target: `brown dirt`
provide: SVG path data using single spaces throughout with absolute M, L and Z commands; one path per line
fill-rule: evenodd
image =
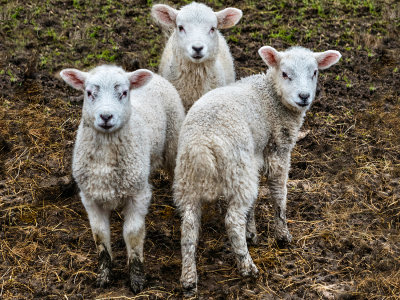
M 256 218 L 261 243 L 249 249 L 261 273 L 259 280 L 249 281 L 239 277 L 223 225 L 223 217 L 213 206 L 204 217 L 198 251 L 199 297 L 205 299 L 397 299 L 400 294 L 400 137 L 400 8 L 397 0 L 316 1 L 273 0 L 269 1 L 205 1 L 217 10 L 229 6 L 241 8 L 245 15 L 237 27 L 224 31 L 235 57 L 238 78 L 262 71 L 266 68 L 256 53 L 263 44 L 282 49 L 298 44 L 318 51 L 337 49 L 344 55 L 337 65 L 321 73 L 318 96 L 308 115 L 303 128 L 311 132 L 298 143 L 293 153 L 288 192 L 288 219 L 294 242 L 281 250 L 272 239 L 272 206 L 262 178 Z M 82 103 L 75 101 L 79 93 L 67 87 L 57 76 L 58 70 L 68 67 L 87 69 L 104 62 L 118 64 L 129 70 L 147 67 L 155 72 L 165 39 L 149 17 L 151 1 L 95 1 L 88 3 L 79 0 L 19 1 L 2 0 L 0 18 L 0 299 L 149 299 L 180 298 L 180 218 L 174 206 L 168 178 L 158 173 L 153 176 L 154 197 L 146 223 L 145 264 L 148 280 L 147 288 L 135 298 L 129 289 L 121 218 L 117 211 L 112 217 L 112 244 L 114 252 L 114 279 L 110 287 L 95 288 L 96 255 L 88 221 L 71 176 L 71 155 Z M 179 8 L 185 1 L 173 1 Z

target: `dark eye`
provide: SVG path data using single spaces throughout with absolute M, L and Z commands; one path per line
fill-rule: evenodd
M 214 33 L 215 31 L 215 27 L 211 27 L 210 32 L 210 33 Z
M 317 70 L 315 70 L 313 76 L 314 77 L 318 76 L 317 75 Z
M 287 73 L 286 72 L 282 72 L 282 76 L 284 79 L 288 79 L 289 78 Z
M 128 91 L 123 91 L 120 97 L 120 101 L 121 99 L 126 97 L 128 93 Z
M 87 96 L 90 97 L 92 96 L 92 92 L 91 91 L 87 91 Z
M 184 31 L 184 27 L 181 25 L 179 25 L 178 28 L 179 31 L 182 32 Z

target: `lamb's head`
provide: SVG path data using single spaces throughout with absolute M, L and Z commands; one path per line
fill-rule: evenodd
M 284 105 L 293 110 L 303 112 L 307 110 L 314 99 L 316 90 L 317 82 L 318 70 L 326 69 L 339 61 L 341 55 L 338 51 L 330 50 L 323 52 L 316 52 L 300 47 L 293 47 L 283 52 L 279 52 L 273 48 L 268 46 L 264 46 L 257 51 L 266 64 L 270 67 L 276 90 L 282 100 Z
M 109 133 L 120 129 L 129 119 L 131 114 L 130 93 L 131 89 L 140 87 L 146 84 L 153 76 L 153 72 L 143 69 L 128 73 L 119 67 L 107 65 L 103 65 L 95 68 L 88 72 L 83 72 L 76 69 L 65 69 L 60 72 L 60 76 L 64 79 L 64 81 L 74 88 L 84 92 L 84 101 L 82 114 L 82 118 L 97 131 Z
M 215 12 L 209 7 L 203 4 L 194 2 L 183 7 L 179 11 L 167 5 L 159 4 L 153 6 L 152 11 L 153 18 L 163 26 L 175 30 L 175 34 L 177 46 L 183 57 L 195 63 L 200 63 L 209 60 L 215 60 L 218 49 L 218 42 L 219 38 L 217 33 L 217 29 L 228 28 L 233 26 L 239 21 L 242 16 L 242 11 L 235 8 L 227 8 L 219 12 Z

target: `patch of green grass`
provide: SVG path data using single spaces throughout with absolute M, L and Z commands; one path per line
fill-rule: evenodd
M 262 32 L 258 31 L 253 31 L 255 32 L 251 32 L 250 35 L 253 39 L 258 40 L 263 40 L 263 36 L 264 37 Z
M 229 35 L 228 37 L 228 41 L 235 42 L 233 43 L 238 43 L 239 41 L 238 37 L 235 35 Z
M 345 75 L 344 75 L 342 79 L 345 81 L 346 85 L 347 88 L 351 88 L 353 86 L 350 79 Z
M 73 0 L 73 6 L 74 8 L 79 10 L 82 9 L 81 5 L 80 4 L 80 0 Z
M 58 36 L 54 29 L 52 28 L 48 28 L 47 31 L 47 35 L 53 39 L 53 41 L 57 41 L 58 40 Z
M 98 38 L 99 36 L 99 34 L 98 34 L 101 29 L 101 27 L 99 26 L 93 26 L 93 27 L 88 29 L 89 37 L 94 38 Z
M 7 71 L 8 76 L 9 74 L 10 80 L 12 83 L 13 83 L 17 81 L 18 79 L 12 72 L 10 69 L 8 70 Z
M 298 31 L 297 28 L 281 28 L 276 32 L 274 32 L 269 35 L 270 37 L 271 38 L 276 39 L 278 38 L 290 44 L 294 44 L 295 42 L 295 35 L 297 32 Z
M 12 19 L 16 19 L 20 16 L 20 12 L 24 9 L 21 7 L 17 7 L 14 12 L 11 16 Z
M 96 58 L 106 60 L 104 61 L 110 62 L 114 62 L 117 56 L 117 54 L 112 52 L 108 50 L 105 50 L 100 53 L 101 54 L 96 55 Z

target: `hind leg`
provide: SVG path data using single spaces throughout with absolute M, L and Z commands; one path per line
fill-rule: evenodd
M 105 286 L 110 282 L 111 278 L 112 257 L 110 239 L 110 225 L 109 220 L 110 214 L 110 210 L 107 210 L 101 207 L 89 199 L 88 200 L 82 192 L 80 193 L 82 202 L 87 212 L 93 236 L 96 246 L 98 254 L 98 264 L 97 285 L 101 287 Z
M 193 296 L 197 293 L 197 281 L 196 258 L 196 251 L 199 235 L 199 231 L 201 219 L 201 204 L 199 200 L 194 203 L 186 203 L 180 206 L 181 214 L 182 218 L 181 235 L 182 268 L 181 281 L 184 294 L 187 298 Z
M 251 276 L 255 277 L 258 276 L 258 270 L 253 261 L 249 253 L 246 240 L 246 232 L 247 216 L 254 202 L 255 198 L 245 199 L 240 198 L 241 193 L 239 193 L 232 197 L 229 202 L 227 212 L 225 218 L 225 223 L 229 239 L 231 243 L 232 249 L 236 256 L 239 272 L 243 276 Z
M 145 283 L 145 275 L 143 263 L 144 262 L 143 249 L 145 234 L 145 217 L 147 213 L 151 198 L 151 192 L 150 187 L 146 187 L 133 199 L 129 201 L 124 209 L 124 219 L 123 234 L 127 250 L 130 281 L 130 286 L 133 292 L 136 293 L 140 292 L 144 287 Z

